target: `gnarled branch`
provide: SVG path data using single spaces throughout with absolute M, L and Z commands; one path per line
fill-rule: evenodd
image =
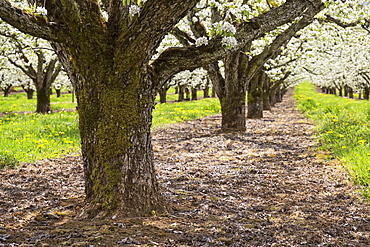
M 43 38 L 45 39 L 59 42 L 60 38 L 57 34 L 58 29 L 54 23 L 50 22 L 45 18 L 43 16 L 35 15 L 30 14 L 26 13 L 20 9 L 13 6 L 8 1 L 4 0 L 0 0 L 0 18 L 14 27 L 25 33 L 27 33 L 36 37 Z
M 189 47 L 171 48 L 162 53 L 158 59 L 152 63 L 156 77 L 159 82 L 165 81 L 173 75 L 183 70 L 192 69 L 206 65 L 225 56 L 227 52 L 220 43 L 221 38 L 219 37 L 210 41 L 208 45 L 197 47 L 193 46 Z M 239 45 L 235 48 L 237 49 L 250 42 L 263 36 L 277 27 L 291 22 L 297 18 L 305 15 L 308 8 L 314 9 L 318 12 L 324 8 L 323 3 L 319 0 L 287 0 L 284 4 L 265 13 L 242 24 L 237 27 L 238 31 L 236 35 Z

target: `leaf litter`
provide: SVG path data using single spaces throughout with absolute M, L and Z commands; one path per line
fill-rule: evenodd
M 80 221 L 75 219 L 84 201 L 84 189 L 81 156 L 73 155 L 58 159 L 51 159 L 33 164 L 24 164 L 16 169 L 0 169 L 0 246 L 201 246 L 370 246 L 370 207 L 352 183 L 340 163 L 334 160 L 323 159 L 324 155 L 318 154 L 315 148 L 314 128 L 295 108 L 292 92 L 270 112 L 264 112 L 265 118 L 257 120 L 247 120 L 247 132 L 231 133 L 220 133 L 221 116 L 217 115 L 173 125 L 158 130 L 153 133 L 153 142 L 157 175 L 163 194 L 174 211 L 172 214 L 137 218 L 122 218 L 118 216 L 108 220 Z

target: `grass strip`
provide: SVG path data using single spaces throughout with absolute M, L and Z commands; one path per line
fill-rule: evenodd
M 46 115 L 32 113 L 28 114 L 17 114 L 16 111 L 33 111 L 35 107 L 33 103 L 28 104 L 25 94 L 17 94 L 16 97 L 10 98 L 9 102 L 3 104 L 6 100 L 0 101 L 1 104 L 0 109 L 6 109 L 7 114 L 0 117 L 0 168 L 7 167 L 14 167 L 21 162 L 33 162 L 44 159 L 59 157 L 66 154 L 77 153 L 80 151 L 80 138 L 78 128 L 78 116 L 76 111 L 63 111 Z M 200 118 L 206 116 L 215 114 L 220 112 L 219 100 L 215 98 L 207 98 L 203 100 L 172 103 L 157 104 L 153 112 L 153 127 L 154 129 L 165 125 L 188 120 Z M 53 109 L 63 109 L 66 100 L 58 98 L 60 101 L 53 104 Z M 71 97 L 67 95 L 64 97 Z
M 307 117 L 313 120 L 316 126 L 317 136 L 321 149 L 330 151 L 336 159 L 340 160 L 351 175 L 354 182 L 362 187 L 364 196 L 370 199 L 370 105 L 370 101 L 356 100 L 343 98 L 333 95 L 328 95 L 315 92 L 314 85 L 307 83 L 303 83 L 296 87 L 295 97 L 298 102 L 298 109 Z

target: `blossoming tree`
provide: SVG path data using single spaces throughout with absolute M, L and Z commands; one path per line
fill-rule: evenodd
M 321 13 L 317 17 L 316 21 L 300 35 L 300 39 L 305 41 L 303 42 L 300 59 L 298 59 L 295 68 L 291 70 L 295 76 L 301 80 L 308 80 L 322 88 L 326 93 L 336 93 L 347 96 L 352 97 L 355 90 L 363 94 L 365 98 L 369 98 L 369 69 L 367 65 L 370 57 L 370 53 L 368 52 L 369 40 L 368 20 L 370 16 L 369 2 L 357 0 L 351 0 L 349 1 L 327 1 L 328 7 Z
M 162 39 L 199 1 L 195 0 L 182 1 L 176 0 L 123 1 L 71 0 L 37 1 L 38 6 L 44 7 L 47 13 L 35 15 L 14 7 L 9 1 L 0 0 L 0 18 L 26 33 L 49 40 L 52 44 L 71 79 L 77 95 L 79 120 L 85 176 L 86 204 L 80 216 L 99 217 L 118 214 L 127 216 L 147 215 L 154 211 L 163 212 L 166 208 L 159 192 L 154 170 L 152 146 L 150 139 L 151 114 L 155 94 L 158 87 L 176 73 L 188 69 L 194 69 L 225 56 L 226 52 L 221 42 L 223 37 L 216 36 L 205 45 L 197 46 L 169 48 L 152 62 L 152 58 Z M 301 15 L 311 6 L 318 7 L 322 4 L 320 0 L 288 0 L 282 5 L 239 25 L 235 38 L 240 46 L 242 46 Z
M 41 113 L 46 113 L 51 112 L 50 95 L 51 91 L 50 88 L 61 70 L 61 66 L 58 63 L 58 59 L 47 41 L 37 38 L 31 37 L 21 33 L 17 30 L 4 23 L 0 24 L 0 39 L 3 44 L 1 56 L 5 57 L 12 66 L 18 68 L 18 70 L 32 80 L 35 90 L 36 88 L 37 102 L 36 112 Z M 29 87 L 24 87 L 28 91 Z M 15 78 L 19 78 L 19 76 L 15 76 Z M 23 83 L 17 83 L 21 85 Z

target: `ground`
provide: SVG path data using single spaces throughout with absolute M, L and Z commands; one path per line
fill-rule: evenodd
M 83 203 L 84 193 L 81 159 L 78 155 L 48 160 L 35 164 L 25 164 L 17 169 L 0 170 L 0 246 L 201 246 L 370 246 L 370 204 L 359 194 L 357 187 L 353 185 L 339 162 L 328 158 L 327 152 L 317 150 L 313 134 L 313 127 L 295 108 L 295 102 L 290 91 L 283 102 L 279 104 L 261 120 L 247 120 L 247 132 L 233 133 L 219 133 L 221 117 L 217 115 L 166 127 L 156 131 L 153 135 L 156 168 L 162 192 L 174 211 L 171 215 L 160 215 L 144 218 L 117 218 L 101 221 L 79 221 L 74 219 Z

